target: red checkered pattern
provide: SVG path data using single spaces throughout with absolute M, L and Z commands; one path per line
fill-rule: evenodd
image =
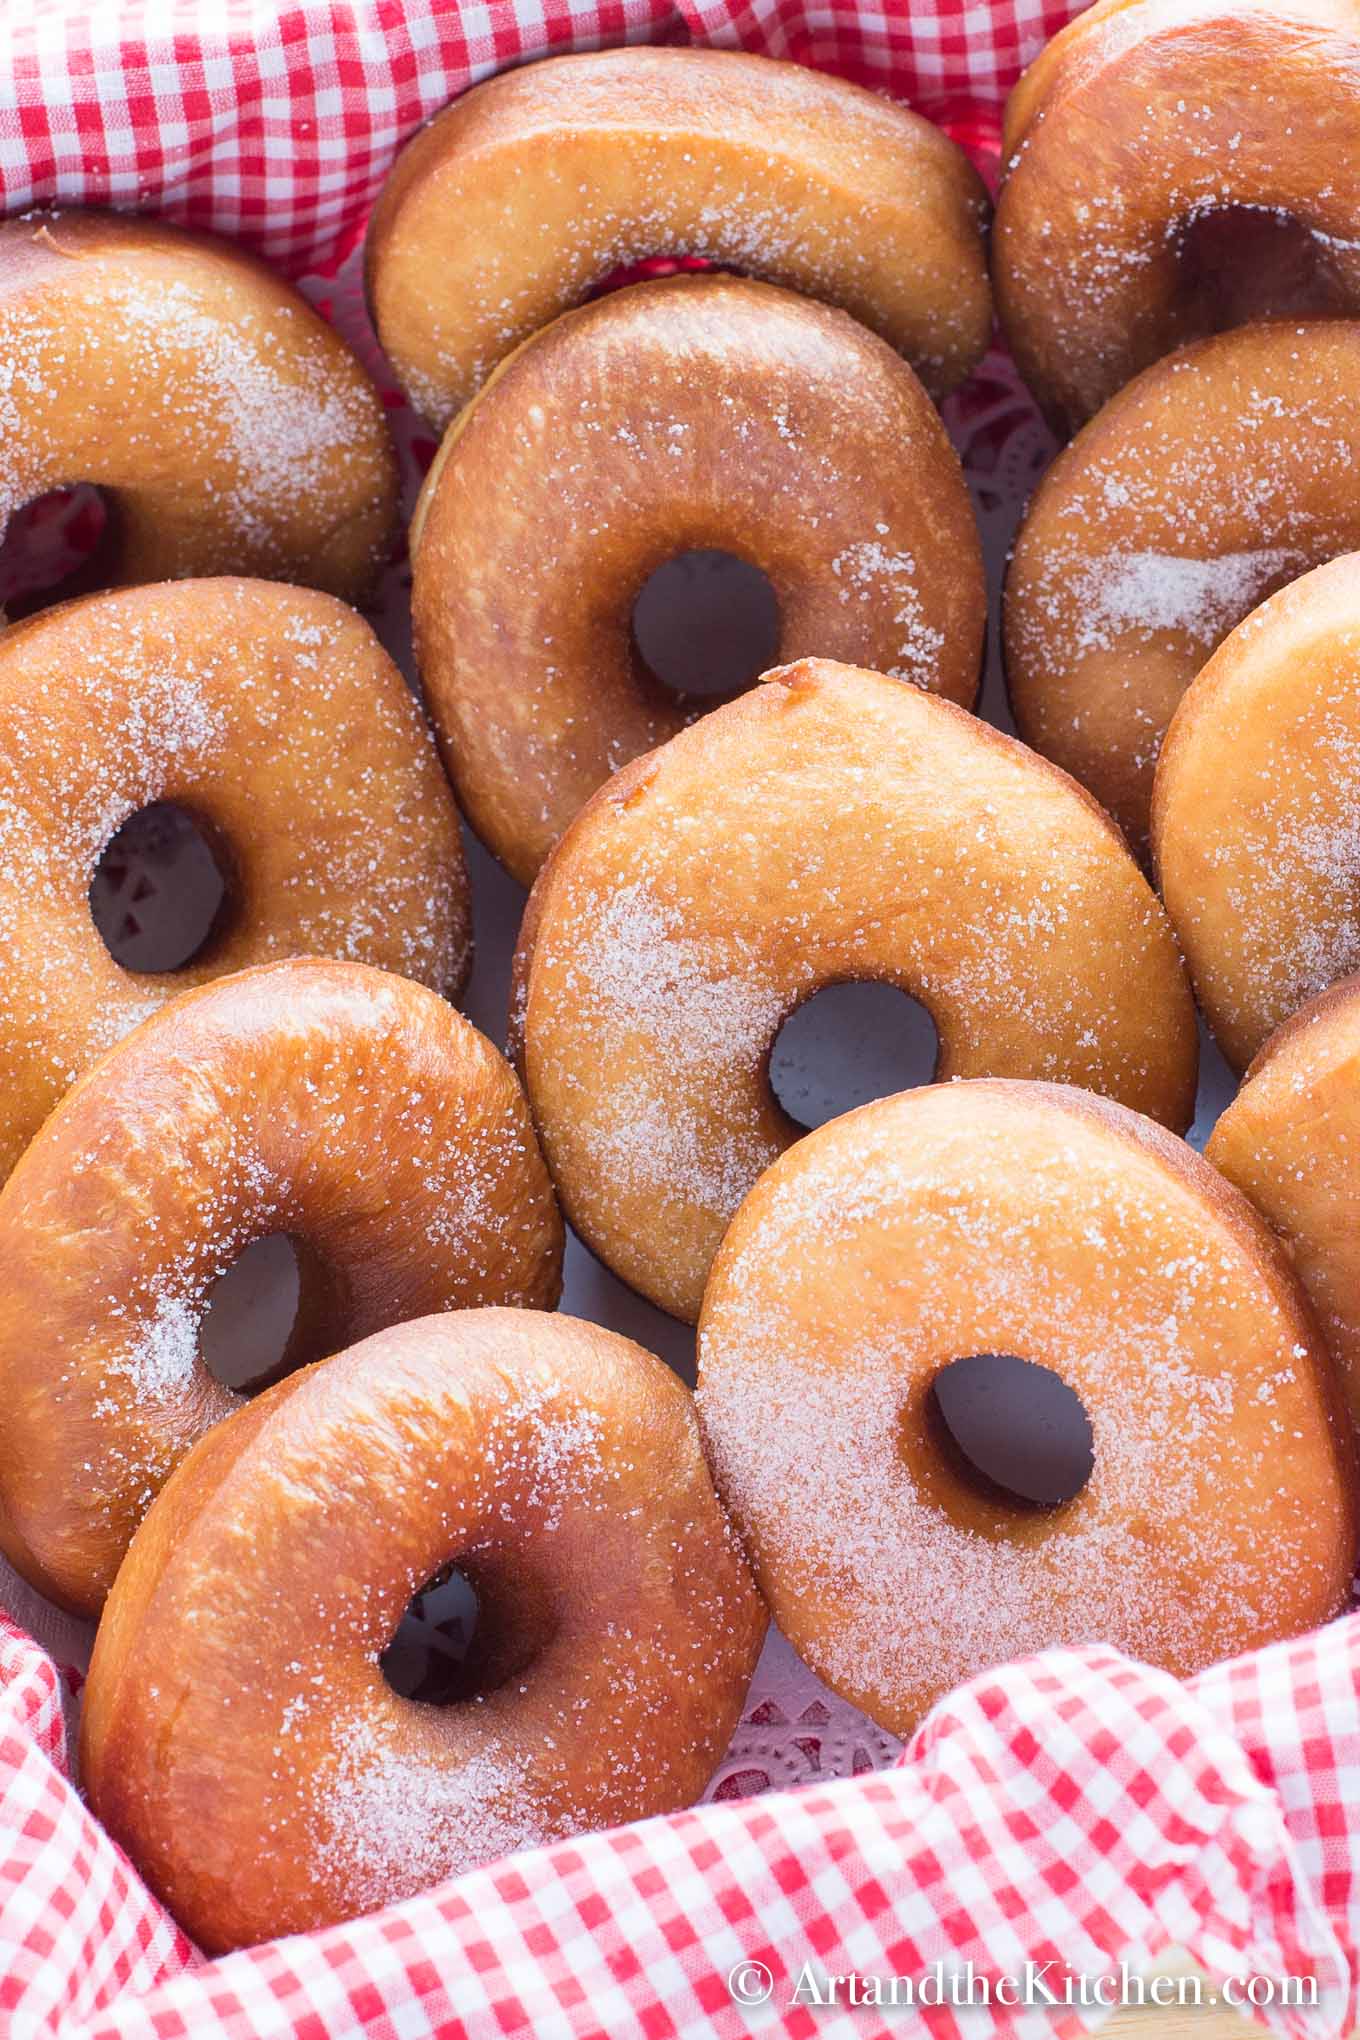
M 49 200 L 146 208 L 241 239 L 293 274 L 330 272 L 355 244 L 395 149 L 418 125 L 469 84 L 496 70 L 551 51 L 643 40 L 733 45 L 814 64 L 900 96 L 984 151 L 995 149 L 998 109 L 1018 70 L 1077 8 L 1066 0 L 731 0 L 331 0 L 269 6 L 255 0 L 25 0 L 0 8 L 0 197 L 7 212 Z
M 1062 1997 L 1067 1976 L 1112 1979 L 1177 1943 L 1221 1977 L 1315 1980 L 1317 2005 L 1271 2013 L 1277 2031 L 1306 2040 L 1337 2040 L 1355 2021 L 1360 1907 L 1360 1615 L 1304 1639 L 1223 1666 L 1186 1686 L 1108 1650 L 1054 1651 L 974 1681 L 936 1709 L 894 1770 L 699 1810 L 523 1854 L 341 1929 L 269 1944 L 211 1963 L 198 1960 L 87 1813 L 65 1775 L 57 1684 L 50 1661 L 11 1626 L 0 1647 L 0 2008 L 17 2040 L 323 2040 L 454 2040 L 730 2040 L 761 2033 L 799 2040 L 864 2040 L 905 2030 L 955 2040 L 984 2033 L 1038 2039 L 1088 2030 L 1105 2015 L 1093 2004 L 1056 2015 L 1047 2004 L 970 2015 L 947 2004 L 909 2015 L 793 2004 L 805 1964 L 819 1993 L 826 1975 L 923 1976 L 937 1964 L 980 1985 L 1035 1972 L 1047 1993 Z M 769 2000 L 744 2008 L 731 1998 L 731 1977 L 749 1991 L 770 1982 Z

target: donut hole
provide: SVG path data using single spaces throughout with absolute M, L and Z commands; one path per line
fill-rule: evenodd
M 584 302 L 591 302 L 621 289 L 679 274 L 716 272 L 737 275 L 742 272 L 715 263 L 705 257 L 694 255 L 653 255 L 630 263 L 617 266 L 597 281 L 587 292 Z
M 172 802 L 156 802 L 129 815 L 105 846 L 89 884 L 89 906 L 94 923 L 111 957 L 125 970 L 138 973 L 171 973 L 199 958 L 222 931 L 230 909 L 223 857 L 196 817 Z
M 0 537 L 0 607 L 10 621 L 16 621 L 58 600 L 103 586 L 111 561 L 115 525 L 108 499 L 94 484 L 82 483 L 50 490 L 23 503 L 11 514 Z
M 414 1593 L 378 1663 L 385 1681 L 400 1697 L 430 1705 L 445 1706 L 480 1700 L 527 1672 L 551 1640 L 557 1626 L 552 1600 L 542 1583 L 526 1578 L 506 1555 L 479 1553 L 446 1563 Z
M 1271 316 L 1345 312 L 1349 301 L 1324 244 L 1300 219 L 1285 210 L 1235 203 L 1198 212 L 1175 230 L 1175 243 L 1178 260 L 1178 307 L 1186 333 L 1212 334 Z
M 851 980 L 825 986 L 803 1001 L 783 1023 L 770 1051 L 769 1080 L 780 1107 L 796 1125 L 808 1131 L 871 1101 L 933 1081 L 940 1048 L 935 1024 L 927 1008 L 897 986 L 877 980 Z
M 669 693 L 694 700 L 728 699 L 745 689 L 778 660 L 781 632 L 779 602 L 768 576 L 754 563 L 722 550 L 700 548 L 677 554 L 659 565 L 645 580 L 633 604 L 631 624 L 634 651 L 647 677 Z
M 926 1433 L 954 1476 L 977 1497 L 1009 1510 L 1051 1512 L 1073 1501 L 1088 1484 L 1094 1465 L 1094 1439 L 1089 1416 L 1079 1396 L 1053 1369 L 1012 1354 L 983 1352 L 953 1359 L 936 1374 L 925 1399 Z
M 209 1373 L 223 1386 L 242 1396 L 252 1395 L 305 1364 L 321 1358 L 347 1344 L 343 1303 L 334 1275 L 305 1241 L 286 1233 L 274 1233 L 252 1240 L 211 1287 L 199 1326 L 199 1354 Z

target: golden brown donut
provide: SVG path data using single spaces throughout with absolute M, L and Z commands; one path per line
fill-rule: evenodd
M 1162 737 L 1187 686 L 1214 647 L 1264 596 L 1322 561 L 1360 547 L 1360 322 L 1325 321 L 1244 328 L 1187 347 L 1122 389 L 1051 467 L 1035 494 L 1018 537 L 1004 597 L 1004 651 L 1011 702 L 1021 736 L 1092 789 L 1141 851 L 1146 845 L 1153 777 Z
M 398 474 L 379 395 L 349 347 L 294 289 L 246 254 L 225 242 L 145 218 L 95 212 L 31 212 L 0 222 L 0 529 L 24 503 L 58 486 L 87 482 L 101 487 L 110 521 L 85 585 L 109 585 L 236 572 L 306 583 L 354 600 L 366 590 L 386 557 L 396 513 Z
M 1197 1055 L 1194 1013 L 1168 921 L 1112 825 L 1081 790 L 1016 743 L 951 705 L 883 676 L 812 659 L 787 668 L 615 776 L 573 823 L 531 894 L 516 964 L 514 1035 L 543 1148 L 570 1222 L 605 1263 L 659 1306 L 692 1321 L 722 1233 L 750 1186 L 800 1131 L 778 1106 L 768 1076 L 770 1047 L 787 1015 L 829 982 L 878 978 L 921 1000 L 937 1024 L 940 1079 L 997 1073 L 1060 1079 L 1102 1090 L 1181 1128 L 1192 1111 Z
M 1354 1219 L 1360 1192 L 1360 979 L 1352 977 L 1319 994 L 1280 1027 L 1253 1061 L 1240 1091 L 1216 1124 L 1205 1151 L 1207 1159 L 1249 1197 L 1287 1247 L 1339 1365 L 1353 1415 L 1360 1421 L 1360 1241 Z
M 654 256 L 694 255 L 843 307 L 905 355 L 934 396 L 961 382 L 987 349 L 992 308 L 981 239 L 989 205 L 981 179 L 958 147 L 919 115 L 824 72 L 731 51 L 635 47 L 560 56 L 504 72 L 461 96 L 409 142 L 396 160 L 372 216 L 366 248 L 368 294 L 374 324 L 404 389 L 417 409 L 442 430 L 501 358 L 615 272 Z
M 279 1385 L 202 1441 L 174 1476 L 137 1535 L 102 1620 L 85 1696 L 81 1765 L 93 1808 L 193 1939 L 214 1952 L 347 1919 L 527 1846 L 687 1806 L 705 1787 L 736 1724 L 764 1633 L 766 1616 L 709 1480 L 689 1395 L 665 1365 L 615 1333 L 569 1318 L 485 1308 L 401 1325 Z M 401 1698 L 385 1682 L 378 1662 L 414 1590 L 452 1560 L 479 1594 L 475 1696 L 442 1708 Z
M 717 546 L 767 572 L 780 605 L 781 660 L 817 653 L 889 671 L 971 706 L 979 678 L 987 600 L 976 524 L 957 456 L 913 372 L 884 344 L 842 313 L 760 283 L 712 277 L 677 278 L 619 292 L 559 320 L 505 363 L 447 434 L 414 526 L 414 613 L 419 669 L 464 808 L 489 847 L 526 884 L 584 800 L 620 765 L 660 743 L 714 704 L 669 692 L 648 675 L 631 638 L 632 605 L 651 572 L 689 548 Z
M 408 980 L 353 963 L 302 958 L 260 967 L 188 992 L 152 1016 L 89 1071 L 45 1122 L 0 1195 L 0 1550 L 47 1596 L 83 1613 L 97 1612 L 141 1516 L 187 1448 L 243 1400 L 206 1370 L 198 1330 L 211 1286 L 253 1240 L 280 1233 L 293 1237 L 314 1265 L 309 1359 L 413 1315 L 492 1302 L 551 1308 L 559 1290 L 563 1230 L 519 1085 L 496 1049 L 436 994 Z
M 1277 1026 L 1318 991 L 1360 967 L 1360 672 L 1360 554 L 1350 554 L 1316 569 L 1271 597 L 1230 635 L 1193 682 L 1171 724 L 1155 781 L 1152 834 L 1162 896 L 1183 947 L 1201 1007 L 1231 1064 L 1244 1069 Z
M 1006 113 L 1006 165 L 993 234 L 993 276 L 1001 322 L 1023 376 L 1058 429 L 1075 430 L 1140 369 L 1187 341 L 1256 318 L 1305 313 L 1360 314 L 1360 6 L 1349 0 L 1119 0 L 1089 9 L 1058 35 L 1017 85 Z
M 815 1131 L 760 1178 L 725 1235 L 705 1296 L 699 1338 L 699 1414 L 717 1485 L 737 1523 L 774 1618 L 817 1674 L 894 1733 L 907 1735 L 941 1693 L 985 1669 L 1048 1646 L 1106 1642 L 1179 1675 L 1327 1620 L 1346 1605 L 1357 1542 L 1356 1477 L 1348 1426 L 1326 1350 L 1284 1256 L 1246 1202 L 1181 1142 L 1135 1112 L 1063 1086 L 980 1082 L 920 1089 L 863 1107 Z M 1094 1469 L 1074 1499 L 1052 1509 L 1025 1503 L 976 1474 L 939 1423 L 931 1387 L 953 1359 L 1008 1354 L 1053 1370 L 1080 1398 L 1093 1433 Z
M 175 992 L 237 968 L 301 952 L 341 955 L 397 971 L 454 996 L 466 977 L 470 951 L 470 906 L 456 810 L 427 728 L 399 673 L 364 620 L 330 596 L 262 581 L 224 578 L 121 590 L 61 605 L 0 634 L 0 1015 L 0 1181 L 59 1096 L 91 1060 Z M 91 918 L 89 884 L 106 844 L 130 814 L 162 800 L 181 806 L 205 831 L 227 879 L 225 910 L 203 951 L 174 973 L 129 972 L 113 960 Z

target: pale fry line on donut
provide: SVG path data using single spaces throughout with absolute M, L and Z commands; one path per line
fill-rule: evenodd
M 81 211 L 26 215 L 0 223 L 0 529 L 23 503 L 55 487 L 86 481 L 102 488 L 111 518 L 97 564 L 104 585 L 236 572 L 303 582 L 355 600 L 365 592 L 383 562 L 396 517 L 397 468 L 379 395 L 349 347 L 288 284 L 232 245 L 143 218 Z
M 559 1293 L 563 1230 L 520 1087 L 494 1047 L 436 994 L 406 979 L 348 962 L 296 958 L 213 981 L 170 1002 L 103 1057 L 52 1112 L 0 1194 L 0 1408 L 6 1444 L 0 1467 L 0 1548 L 49 1597 L 84 1612 L 97 1611 L 140 1517 L 186 1449 L 241 1400 L 207 1372 L 197 1336 L 211 1286 L 254 1239 L 281 1232 L 301 1241 L 329 1277 L 325 1343 L 346 1343 L 416 1313 L 492 1303 L 551 1308 Z
M 0 634 L 0 944 L 11 961 L 0 984 L 0 1180 L 66 1087 L 94 1057 L 178 990 L 248 965 L 296 953 L 333 954 L 393 969 L 454 996 L 466 980 L 471 912 L 456 809 L 427 727 L 401 676 L 364 620 L 330 596 L 278 584 L 225 577 L 118 591 L 62 605 Z M 226 870 L 227 911 L 206 949 L 175 973 L 130 973 L 112 959 L 90 917 L 89 886 L 105 844 L 130 814 L 161 800 L 179 804 L 211 833 Z
M 569 1318 L 484 1308 L 401 1325 L 291 1379 L 219 1427 L 185 1459 L 139 1530 L 101 1622 L 82 1718 L 82 1772 L 96 1810 L 197 1943 L 215 1951 L 352 1917 L 525 1846 L 686 1806 L 704 1789 L 737 1721 L 765 1629 L 765 1612 L 709 1480 L 689 1394 L 662 1363 L 612 1332 Z M 476 1584 L 486 1681 L 472 1700 L 439 1708 L 402 1699 L 385 1683 L 378 1662 L 412 1593 L 451 1560 Z M 528 1659 L 502 1655 L 529 1627 L 535 1634 Z
M 731 1224 L 706 1291 L 699 1338 L 699 1411 L 717 1482 L 736 1519 L 775 1619 L 817 1673 L 891 1731 L 906 1736 L 945 1690 L 988 1668 L 1051 1646 L 1104 1642 L 1180 1675 L 1331 1619 L 1347 1603 L 1358 1538 L 1354 1444 L 1327 1353 L 1284 1255 L 1242 1197 L 1179 1140 L 1110 1101 L 1057 1086 L 984 1081 L 922 1089 L 864 1107 L 812 1133 L 762 1176 Z M 932 1383 L 954 1358 L 985 1353 L 1014 1355 L 1054 1370 L 1082 1402 L 1094 1439 L 1093 1472 L 1074 1498 L 1053 1509 L 1025 1504 L 978 1483 L 943 1451 L 928 1418 Z
M 503 73 L 465 94 L 406 144 L 374 209 L 366 246 L 367 284 L 374 325 L 412 402 L 441 430 L 505 354 L 616 272 L 653 256 L 698 256 L 842 306 L 899 350 L 938 396 L 963 379 L 986 351 L 992 313 L 981 236 L 989 206 L 982 181 L 960 149 L 919 115 L 840 79 L 793 64 L 725 50 L 631 48 L 553 57 Z
M 1105 814 L 1064 775 L 955 707 L 881 676 L 810 659 L 713 714 L 617 775 L 580 814 L 537 882 L 521 935 L 511 1027 L 545 1152 L 570 1221 L 608 1266 L 665 1309 L 692 1320 L 722 1231 L 750 1185 L 797 1134 L 769 1089 L 768 1054 L 782 1019 L 823 985 L 849 978 L 884 978 L 923 1002 L 938 1027 L 941 1078 L 1000 1072 L 1090 1085 L 1183 1127 L 1190 1115 L 1196 1068 L 1195 1018 L 1169 923 Z
M 418 505 L 413 597 L 417 659 L 448 764 L 472 824 L 517 877 L 528 883 L 572 815 L 613 770 L 669 737 L 712 703 L 666 692 L 645 669 L 632 638 L 633 602 L 652 571 L 691 547 L 718 547 L 763 569 L 780 606 L 779 662 L 815 653 L 890 672 L 970 706 L 978 684 L 987 604 L 977 527 L 958 460 L 922 387 L 892 351 L 841 313 L 765 285 L 727 278 L 678 278 L 638 287 L 566 315 L 511 356 L 451 427 Z

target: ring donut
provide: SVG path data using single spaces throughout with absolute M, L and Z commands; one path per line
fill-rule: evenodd
M 471 913 L 456 810 L 427 729 L 404 682 L 365 621 L 330 596 L 262 581 L 222 578 L 121 590 L 64 604 L 0 634 L 0 945 L 8 961 L 0 983 L 0 1181 L 63 1091 L 92 1060 L 174 992 L 238 968 L 301 952 L 336 954 L 397 971 L 453 996 L 467 976 Z M 89 885 L 106 845 L 129 815 L 159 801 L 177 804 L 199 824 L 227 880 L 224 907 L 204 949 L 176 972 L 134 973 L 115 963 L 91 919 Z
M 993 234 L 993 274 L 1000 319 L 1021 374 L 1059 430 L 1075 430 L 1137 372 L 1186 341 L 1254 318 L 1309 313 L 1360 315 L 1360 19 L 1352 0 L 1105 0 L 1070 23 L 1022 78 L 1007 108 L 1004 150 L 1007 162 Z
M 195 1941 L 212 1952 L 339 1922 L 527 1846 L 688 1806 L 706 1786 L 736 1724 L 765 1630 L 765 1614 L 708 1478 L 689 1394 L 662 1363 L 618 1335 L 572 1318 L 478 1309 L 401 1325 L 280 1384 L 203 1441 L 178 1471 L 139 1531 L 103 1616 L 85 1695 L 81 1770 L 96 1813 Z M 378 1663 L 414 1590 L 453 1559 L 479 1596 L 474 1697 L 440 1708 L 402 1698 L 386 1684 Z
M 689 548 L 719 547 L 764 569 L 780 605 L 780 659 L 816 652 L 891 671 L 970 706 L 980 677 L 986 598 L 977 528 L 957 456 L 914 374 L 889 348 L 842 313 L 761 284 L 711 276 L 671 279 L 614 294 L 559 320 L 506 362 L 451 429 L 423 496 L 415 527 L 413 605 L 420 673 L 465 812 L 494 853 L 526 884 L 582 803 L 618 766 L 667 739 L 713 702 L 669 693 L 646 672 L 631 635 L 633 601 L 653 570 Z
M 1360 554 L 1350 554 L 1316 569 L 1271 597 L 1228 637 L 1193 683 L 1174 718 L 1158 767 L 1153 808 L 1153 845 L 1162 896 L 1181 942 L 1200 1004 L 1228 1060 L 1240 1071 L 1279 1025 L 1316 993 L 1360 967 L 1360 929 L 1355 910 L 1360 864 Z
M 894 984 L 926 1005 L 938 1030 L 940 1079 L 998 1073 L 1051 1078 L 1099 1089 L 1183 1127 L 1193 1106 L 1197 1052 L 1193 1009 L 1168 921 L 1112 825 L 1074 785 L 1016 743 L 949 704 L 882 676 L 812 659 L 787 668 L 619 773 L 582 812 L 543 871 L 529 903 L 516 962 L 514 1037 L 545 1155 L 570 1221 L 602 1261 L 654 1303 L 692 1322 L 722 1233 L 753 1181 L 801 1131 L 780 1109 L 768 1081 L 771 1045 L 788 1014 L 828 983 L 869 978 Z
M 696 256 L 843 307 L 905 356 L 934 396 L 960 383 L 986 352 L 992 316 L 982 237 L 989 206 L 983 183 L 960 149 L 924 119 L 875 94 L 803 66 L 729 51 L 636 47 L 560 56 L 504 72 L 461 96 L 409 142 L 398 157 L 375 207 L 366 244 L 367 288 L 375 328 L 412 403 L 441 431 L 501 358 L 616 272 L 657 256 Z
M 310 1358 L 413 1315 L 494 1302 L 549 1309 L 558 1295 L 563 1232 L 515 1076 L 487 1040 L 431 990 L 352 962 L 297 959 L 257 968 L 186 993 L 155 1014 L 90 1070 L 50 1115 L 0 1194 L 0 1549 L 47 1596 L 82 1613 L 97 1613 L 140 1518 L 180 1457 L 242 1398 L 207 1372 L 198 1333 L 212 1285 L 252 1241 L 282 1232 L 314 1263 Z
M 1360 1193 L 1360 980 L 1351 977 L 1317 996 L 1279 1028 L 1256 1057 L 1238 1094 L 1218 1121 L 1205 1150 L 1207 1159 L 1251 1200 L 1287 1247 L 1338 1364 L 1353 1415 L 1360 1423 L 1360 1250 L 1353 1218 Z
M 1213 649 L 1267 594 L 1325 560 L 1360 548 L 1360 321 L 1247 327 L 1189 346 L 1126 386 L 1059 457 L 1038 486 L 1017 540 L 1004 594 L 1004 655 L 1011 703 L 1021 736 L 1091 789 L 1141 851 L 1146 847 L 1153 776 L 1163 735 L 1187 686 Z
M 380 398 L 352 350 L 293 288 L 233 245 L 148 219 L 96 212 L 32 212 L 0 222 L 0 531 L 21 505 L 57 487 L 90 482 L 103 490 L 108 523 L 88 575 L 102 586 L 238 572 L 300 582 L 355 600 L 365 592 L 387 555 L 397 511 L 397 470 Z
M 919 1089 L 863 1107 L 813 1132 L 763 1176 L 733 1220 L 708 1283 L 699 1335 L 699 1417 L 719 1489 L 734 1517 L 775 1622 L 818 1675 L 894 1734 L 908 1735 L 940 1694 L 984 1670 L 1049 1646 L 1104 1642 L 1179 1675 L 1326 1621 L 1346 1605 L 1357 1539 L 1356 1478 L 1348 1424 L 1326 1350 L 1284 1256 L 1244 1200 L 1182 1143 L 1136 1113 L 1062 1086 L 985 1082 Z M 1078 1494 L 1056 1508 L 1028 1504 L 981 1478 L 940 1427 L 933 1388 L 954 1359 L 1009 1355 L 1055 1372 L 1084 1405 L 1093 1443 L 1092 1473 Z

